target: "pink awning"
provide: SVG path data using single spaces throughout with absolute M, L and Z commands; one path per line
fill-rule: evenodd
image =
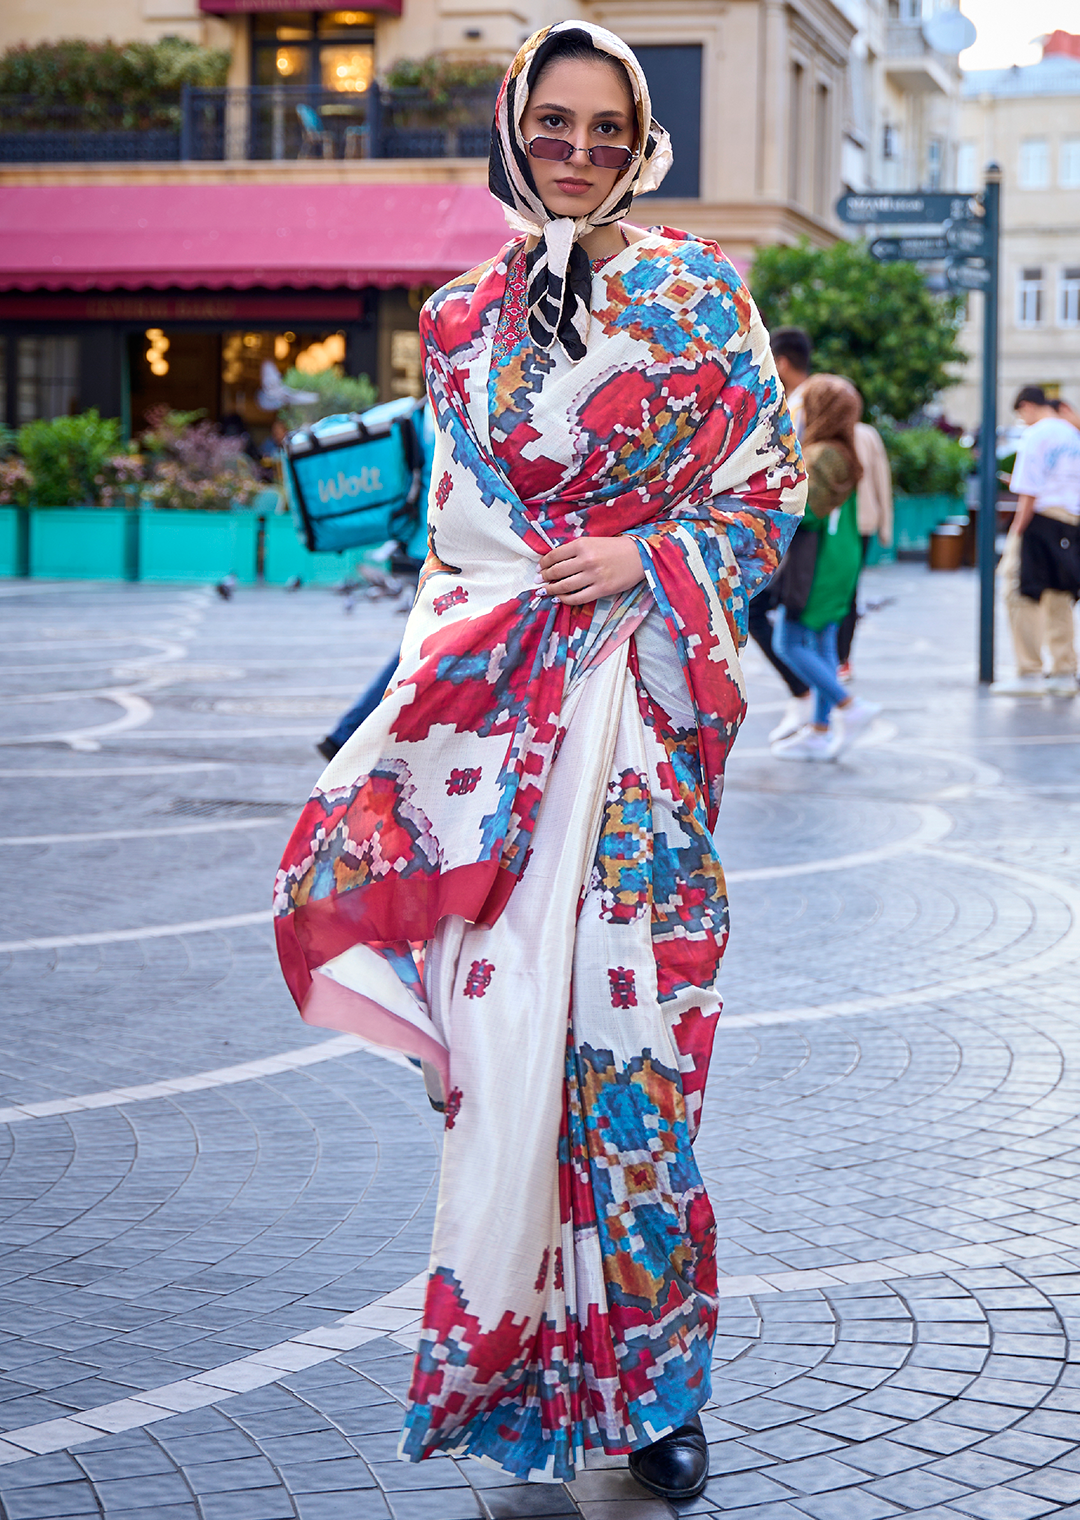
M 509 236 L 500 208 L 483 185 L 419 184 L 386 185 L 285 185 L 255 184 L 2 187 L 0 195 L 0 289 L 46 290 L 314 288 L 318 289 L 438 285 L 494 255 Z
M 341 9 L 340 0 L 199 0 L 200 9 L 203 13 L 220 14 L 243 12 L 273 12 L 300 9 L 322 11 Z M 403 0 L 365 0 L 362 9 L 401 14 Z

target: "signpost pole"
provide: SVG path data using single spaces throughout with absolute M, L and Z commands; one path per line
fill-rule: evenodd
M 997 373 L 999 277 L 999 225 L 1001 170 L 995 162 L 987 167 L 983 203 L 985 211 L 986 264 L 990 277 L 983 294 L 984 318 L 982 364 L 982 409 L 980 439 L 980 482 L 977 555 L 979 570 L 979 682 L 987 685 L 994 680 L 995 549 L 996 527 L 997 473 L 996 439 L 997 427 Z

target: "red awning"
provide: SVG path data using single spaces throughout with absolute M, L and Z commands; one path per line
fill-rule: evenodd
M 490 257 L 510 237 L 500 208 L 483 186 L 418 183 L 391 185 L 286 185 L 254 184 L 0 187 L 0 289 L 47 290 L 315 288 L 319 289 L 438 285 Z

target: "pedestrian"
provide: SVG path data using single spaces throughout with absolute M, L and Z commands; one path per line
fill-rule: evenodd
M 866 560 L 873 537 L 886 549 L 892 542 L 894 513 L 891 470 L 883 439 L 875 426 L 864 421 L 855 424 L 855 450 L 862 472 L 856 490 L 856 520 L 861 543 L 860 571 Z M 850 655 L 858 616 L 858 580 L 850 606 L 838 629 L 838 677 L 845 685 L 853 679 Z
M 781 327 L 772 331 L 770 344 L 777 371 L 785 390 L 788 408 L 798 437 L 802 440 L 804 425 L 803 409 L 806 385 L 810 377 L 812 356 L 811 340 L 807 332 L 799 327 Z
M 855 493 L 862 474 L 855 447 L 854 429 L 862 411 L 862 399 L 855 387 L 838 376 L 819 374 L 807 381 L 803 396 L 803 448 L 809 480 L 807 511 L 785 560 L 776 633 L 779 654 L 813 690 L 814 702 L 813 720 L 796 734 L 773 743 L 771 753 L 783 759 L 832 760 L 849 745 L 881 708 L 847 693 L 837 678 L 837 629 L 854 595 L 862 554 L 857 522 Z M 838 725 L 829 725 L 834 708 L 838 713 Z
M 653 1493 L 685 1499 L 704 1488 L 709 1458 L 697 1413 L 707 1400 L 716 1308 L 715 1223 L 692 1148 L 719 1005 L 715 982 L 727 930 L 723 877 L 713 840 L 725 759 L 746 707 L 738 661 L 749 594 L 775 569 L 805 498 L 801 462 L 761 323 L 745 285 L 715 245 L 666 229 L 643 232 L 623 220 L 635 194 L 656 189 L 671 161 L 668 135 L 652 119 L 646 77 L 629 47 L 603 28 L 573 20 L 539 31 L 521 47 L 498 93 L 489 178 L 516 235 L 497 257 L 439 290 L 421 312 L 421 337 L 436 437 L 429 510 L 430 551 L 388 695 L 328 766 L 291 839 L 277 883 L 276 912 L 281 963 L 308 1023 L 352 1031 L 419 1064 L 446 1125 L 431 1271 L 400 1451 L 412 1463 L 440 1453 L 479 1458 L 523 1480 L 570 1480 L 590 1450 L 629 1455 L 633 1474 Z
M 809 686 L 782 660 L 776 651 L 771 618 L 778 606 L 773 583 L 756 594 L 750 603 L 748 632 L 786 685 L 790 695 L 780 719 L 767 736 L 773 742 L 797 733 L 812 719 L 813 700 Z M 784 387 L 789 411 L 799 436 L 802 413 L 802 397 L 810 371 L 811 346 L 808 334 L 800 328 L 785 327 L 774 330 L 770 338 L 770 346 L 779 377 Z
M 992 693 L 1012 696 L 1073 695 L 1077 690 L 1073 608 L 1080 588 L 1080 434 L 1073 425 L 1055 412 L 1041 387 L 1033 385 L 1020 389 L 1013 408 L 1026 426 L 1016 456 L 1010 487 L 1019 497 L 997 572 L 1008 612 L 1016 667 L 1016 675 L 991 684 Z M 1043 649 L 1051 662 L 1048 674 L 1043 673 Z

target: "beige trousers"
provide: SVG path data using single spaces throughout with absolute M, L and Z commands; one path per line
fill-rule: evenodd
M 1009 617 L 1017 674 L 1022 676 L 1042 674 L 1044 646 L 1049 654 L 1051 675 L 1076 675 L 1077 660 L 1074 642 L 1073 598 L 1068 592 L 1045 590 L 1038 602 L 1021 595 L 1019 589 L 1020 561 L 1020 536 L 1010 533 L 997 572 Z M 1043 514 L 1075 524 L 1075 516 L 1050 508 Z

